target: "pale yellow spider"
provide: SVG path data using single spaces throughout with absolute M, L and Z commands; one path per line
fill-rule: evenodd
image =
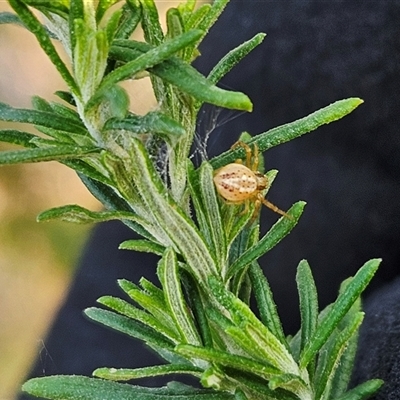
M 230 148 L 234 149 L 241 146 L 246 152 L 246 164 L 244 165 L 241 159 L 237 160 L 233 163 L 228 164 L 220 168 L 214 172 L 214 181 L 217 191 L 228 203 L 235 204 L 245 204 L 243 214 L 248 212 L 250 202 L 254 202 L 254 212 L 251 220 L 254 220 L 258 215 L 262 204 L 279 214 L 291 219 L 292 217 L 267 200 L 262 193 L 268 186 L 268 182 L 266 177 L 258 171 L 259 158 L 257 145 L 253 145 L 253 152 L 250 146 L 243 142 L 238 141 Z

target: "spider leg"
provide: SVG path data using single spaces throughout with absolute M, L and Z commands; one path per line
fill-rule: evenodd
M 259 216 L 262 203 L 258 197 L 257 197 L 255 201 L 254 202 L 254 209 L 253 214 L 251 218 L 248 223 L 251 225 L 256 219 Z
M 251 163 L 252 157 L 252 151 L 249 145 L 241 141 L 236 141 L 231 147 L 232 150 L 236 149 L 237 147 L 241 147 L 245 150 L 246 156 L 246 164 L 244 165 L 250 169 L 252 169 L 252 161 Z M 242 161 L 237 160 L 236 162 L 242 163 Z
M 250 169 L 253 171 L 258 171 L 259 163 L 259 153 L 257 144 L 254 144 L 253 147 L 253 160 L 252 165 Z
M 263 197 L 261 193 L 259 193 L 257 197 L 258 200 L 267 207 L 277 213 L 289 219 L 293 220 L 293 217 L 285 212 Z
M 239 216 L 241 216 L 245 214 L 249 211 L 249 202 L 247 199 L 244 203 L 244 207 L 242 211 L 240 212 Z

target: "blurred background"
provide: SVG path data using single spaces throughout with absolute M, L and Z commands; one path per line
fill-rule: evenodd
M 41 354 L 51 358 L 42 342 L 53 316 L 57 312 L 70 283 L 82 249 L 92 227 L 62 223 L 36 223 L 36 216 L 43 210 L 65 204 L 78 204 L 93 210 L 100 210 L 100 205 L 89 193 L 72 170 L 57 163 L 46 163 L 5 166 L 0 168 L 0 356 L 0 400 L 13 400 L 33 360 Z M 18 26 L 0 25 L 0 101 L 21 108 L 31 108 L 31 97 L 36 94 L 48 100 L 57 100 L 53 93 L 57 90 L 66 90 L 56 70 L 39 47 L 33 35 Z M 131 109 L 141 114 L 155 106 L 148 78 L 135 82 L 127 82 L 126 87 L 131 95 Z M 172 1 L 157 1 L 161 14 L 179 2 Z M 0 129 L 15 128 L 30 131 L 27 126 L 0 122 Z M 5 1 L 0 1 L 0 11 L 12 11 Z M 11 146 L 0 143 L 0 151 L 10 149 Z

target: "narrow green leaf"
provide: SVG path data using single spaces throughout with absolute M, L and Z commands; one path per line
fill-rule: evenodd
M 45 14 L 50 13 L 56 14 L 64 18 L 68 17 L 68 2 L 61 0 L 24 0 L 24 3 L 28 6 L 33 7 Z
M 12 13 L 8 12 L 1 12 L 0 15 L 0 24 L 13 24 L 18 25 L 22 27 L 26 28 L 26 27 L 19 17 L 16 15 Z
M 57 69 L 73 94 L 79 95 L 79 90 L 74 79 L 66 66 L 58 54 L 46 30 L 24 3 L 20 0 L 9 0 L 9 3 L 24 24 L 36 37 L 40 45 Z
M 182 385 L 177 389 L 165 387 L 161 388 L 149 388 L 120 383 L 96 378 L 91 378 L 83 376 L 55 376 L 31 379 L 23 385 L 22 390 L 38 397 L 56 400 L 114 400 L 118 399 L 131 400 L 161 400 L 165 399 L 176 400 L 234 400 L 234 396 L 227 393 L 220 393 L 209 390 L 188 388 L 185 390 Z
M 250 358 L 210 348 L 191 346 L 193 345 L 183 345 L 176 346 L 176 351 L 180 354 L 188 358 L 202 359 L 210 363 L 240 370 L 246 372 L 254 374 L 265 379 L 270 379 L 281 372 L 278 369 L 260 362 L 255 361 Z
M 75 30 L 75 20 L 85 20 L 85 12 L 83 4 L 83 0 L 71 0 L 69 8 L 69 19 L 68 19 L 70 39 L 71 43 L 71 51 L 72 57 L 75 53 L 75 49 L 77 38 L 77 33 Z
M 113 5 L 120 1 L 121 0 L 99 0 L 96 10 L 96 19 L 97 23 L 99 23 L 108 9 Z
M 149 72 L 155 75 L 186 93 L 192 96 L 201 102 L 206 102 L 227 108 L 248 111 L 252 111 L 252 104 L 249 98 L 245 94 L 238 92 L 227 91 L 215 86 L 202 75 L 192 67 L 183 61 L 176 57 L 171 58 L 151 68 L 148 68 Z M 142 53 L 150 50 L 151 47 L 136 42 L 116 41 L 114 46 L 110 49 L 110 56 L 119 60 L 126 62 L 136 58 Z
M 241 389 L 237 388 L 235 392 L 235 400 L 248 400 L 248 397 L 246 395 Z
M 62 161 L 62 163 L 77 172 L 106 185 L 112 185 L 112 181 L 90 165 L 84 161 L 80 159 L 70 159 Z
M 200 288 L 196 283 L 191 275 L 182 270 L 181 271 L 181 280 L 185 288 L 186 296 L 189 306 L 192 311 L 200 335 L 202 340 L 203 346 L 208 347 L 213 347 L 213 340 L 211 331 L 208 319 L 206 313 L 206 308 L 209 308 L 211 306 L 205 298 L 201 296 Z
M 123 80 L 134 77 L 137 73 L 150 68 L 162 62 L 178 51 L 194 41 L 201 35 L 201 31 L 197 30 L 193 30 L 180 35 L 180 36 L 166 41 L 157 47 L 153 48 L 147 52 L 136 57 L 122 66 L 114 70 L 104 78 L 97 91 L 87 104 L 87 110 L 95 104 L 96 104 L 102 93 L 115 84 Z
M 299 377 L 295 375 L 288 373 L 284 373 L 277 376 L 271 378 L 268 385 L 272 390 L 275 390 L 279 388 L 286 388 L 287 390 L 291 390 L 289 388 L 293 386 L 293 387 L 298 386 Z M 308 398 L 310 397 L 309 393 L 308 396 L 303 398 Z
M 55 102 L 49 102 L 50 106 L 53 112 L 57 113 L 59 115 L 72 121 L 73 120 L 84 127 L 79 115 L 75 110 L 62 104 Z
M 170 326 L 166 326 L 162 321 L 150 314 L 144 311 L 137 308 L 125 301 L 121 299 L 111 296 L 102 296 L 96 301 L 99 303 L 127 317 L 135 320 L 153 329 L 157 332 L 165 337 L 175 343 L 179 343 L 179 335 L 177 331 L 170 329 Z
M 362 400 L 367 399 L 373 395 L 385 382 L 379 379 L 374 379 L 363 383 L 350 390 L 342 396 L 337 398 L 336 400 Z
M 158 287 L 151 282 L 146 279 L 147 278 L 142 277 L 139 282 L 142 287 L 145 291 L 147 293 L 153 297 L 159 298 L 163 303 L 164 301 L 164 292 Z
M 41 97 L 36 95 L 34 95 L 31 100 L 33 108 L 40 111 L 52 112 L 53 111 L 48 101 Z
M 61 131 L 86 135 L 87 131 L 83 125 L 74 120 L 65 118 L 65 116 L 61 117 L 53 112 L 48 112 L 36 110 L 14 108 L 4 103 L 0 103 L 0 120 L 13 122 L 28 123 Z
M 346 314 L 354 303 L 359 297 L 370 281 L 378 268 L 381 261 L 380 259 L 373 259 L 364 264 L 364 265 L 357 273 L 348 285 L 344 293 L 341 293 L 329 311 L 320 322 L 314 335 L 302 352 L 300 359 L 300 367 L 304 369 L 315 356 L 327 340 L 339 322 Z
M 162 284 L 165 296 L 165 299 L 171 312 L 170 313 L 175 321 L 177 329 L 181 332 L 181 342 L 195 345 L 199 345 L 202 343 L 194 323 L 192 315 L 188 313 L 188 308 L 182 291 L 178 268 L 178 264 L 175 252 L 169 247 L 165 252 L 159 263 L 157 273 Z
M 356 335 L 363 319 L 364 313 L 359 312 L 339 334 L 335 336 L 334 343 L 329 347 L 329 351 L 326 356 L 322 371 L 316 376 L 315 387 L 316 398 L 331 398 L 330 393 L 332 382 L 334 379 L 337 368 L 346 349 L 349 341 Z
M 122 8 L 118 10 L 113 12 L 109 18 L 106 25 L 105 29 L 107 41 L 106 40 L 107 53 L 111 44 L 115 38 L 118 28 L 120 25 L 120 21 L 123 13 Z M 121 0 L 117 0 L 115 1 L 119 1 Z
M 214 84 L 220 81 L 221 78 L 223 77 L 236 65 L 245 57 L 256 47 L 263 41 L 266 34 L 262 33 L 259 33 L 251 39 L 243 43 L 239 46 L 232 50 L 221 59 L 215 66 L 211 71 L 207 77 Z
M 301 260 L 298 266 L 296 277 L 297 287 L 300 303 L 301 327 L 301 350 L 303 350 L 314 335 L 317 325 L 319 307 L 318 309 L 318 300 L 316 287 L 309 264 L 306 260 Z
M 199 181 L 197 171 L 195 171 L 192 161 L 188 160 L 187 165 L 187 182 L 190 192 L 191 199 L 193 203 L 194 210 L 196 215 L 196 219 L 201 231 L 202 232 L 210 249 L 213 243 L 211 235 L 210 230 L 208 226 L 206 215 L 207 213 L 204 206 L 199 186 Z
M 158 366 L 148 367 L 133 369 L 100 368 L 93 371 L 93 376 L 104 379 L 116 381 L 123 381 L 148 377 L 163 376 L 171 374 L 186 374 L 195 376 L 201 378 L 202 369 L 193 366 L 185 365 L 160 365 Z
M 194 224 L 171 198 L 167 195 L 166 188 L 155 170 L 153 165 L 142 142 L 136 139 L 132 139 L 132 158 L 135 162 L 132 166 L 132 175 L 139 191 L 148 208 L 165 234 L 174 241 L 175 247 L 184 258 L 192 269 L 191 271 L 199 282 L 206 282 L 207 277 L 213 274 L 217 275 L 215 263 L 200 233 L 197 229 Z
M 349 99 L 340 100 L 321 109 L 305 117 L 295 121 L 272 129 L 266 132 L 257 135 L 247 142 L 250 146 L 257 145 L 260 152 L 263 152 L 277 145 L 287 142 L 314 130 L 322 125 L 330 123 L 340 119 L 351 112 L 364 102 L 358 98 L 347 98 Z M 210 160 L 211 165 L 216 169 L 245 156 L 245 151 L 241 146 L 233 150 L 230 150 L 219 155 Z
M 135 338 L 150 344 L 152 343 L 159 346 L 173 351 L 174 347 L 174 344 L 168 340 L 161 334 L 157 332 L 153 329 L 139 322 L 113 312 L 94 307 L 84 309 L 84 314 L 94 321 Z
M 76 103 L 74 98 L 70 92 L 64 91 L 59 90 L 59 91 L 54 92 L 54 94 L 67 103 L 75 107 L 76 107 Z
M 206 17 L 202 22 L 202 24 L 198 27 L 207 33 L 208 31 L 218 18 L 221 14 L 226 6 L 228 4 L 229 0 L 214 0 L 212 4 L 212 7 L 209 13 L 207 13 Z
M 140 4 L 136 1 L 127 1 L 122 8 L 122 14 L 120 20 L 120 24 L 117 31 L 116 30 L 115 39 L 128 39 L 135 30 L 139 23 L 141 19 L 142 14 L 142 10 Z
M 90 26 L 86 19 L 75 19 L 73 26 L 75 34 L 75 44 L 73 54 L 73 68 L 76 81 L 80 88 L 82 93 L 82 101 L 86 103 L 95 92 L 102 79 L 106 66 L 107 52 L 106 35 L 104 31 L 94 31 Z
M 91 194 L 105 206 L 111 210 L 121 210 L 125 211 L 132 212 L 132 209 L 126 201 L 115 192 L 115 190 L 100 180 L 92 178 L 90 175 L 85 175 L 84 173 L 78 172 L 78 175 Z M 141 225 L 133 221 L 127 220 L 123 220 L 123 223 L 129 227 L 140 235 L 150 240 L 155 240 L 153 236 Z
M 153 253 L 158 255 L 162 255 L 165 251 L 165 247 L 163 246 L 148 240 L 126 240 L 119 245 L 119 249 L 127 250 L 131 250 L 140 252 Z
M 286 217 L 282 217 L 279 219 L 259 242 L 250 248 L 239 257 L 230 267 L 227 274 L 227 279 L 232 277 L 242 269 L 249 265 L 271 249 L 281 241 L 296 225 L 303 211 L 305 204 L 306 203 L 301 201 L 294 204 L 286 213 L 294 219 Z
M 289 349 L 280 319 L 278 314 L 276 305 L 273 299 L 273 296 L 268 281 L 258 263 L 253 262 L 248 270 L 257 304 L 261 320 L 264 324 L 278 339 L 281 343 L 285 345 L 287 349 Z
M 30 133 L 12 129 L 7 129 L 5 130 L 0 130 L 0 141 L 13 144 L 20 145 L 24 147 L 34 148 L 37 146 L 31 142 L 34 138 L 37 138 L 37 136 Z
M 183 26 L 183 22 L 179 10 L 176 8 L 172 8 L 168 9 L 166 14 L 167 28 L 167 37 L 172 38 L 181 35 L 185 30 Z
M 338 398 L 345 393 L 349 385 L 351 379 L 358 345 L 359 329 L 358 329 L 349 340 L 340 360 L 340 362 L 336 369 L 334 378 L 332 382 L 330 394 L 331 398 Z M 359 298 L 354 304 L 346 315 L 339 324 L 338 328 L 342 330 L 352 323 L 352 320 L 357 318 L 357 316 L 361 311 L 361 299 Z
M 140 0 L 142 7 L 142 27 L 144 32 L 145 40 L 149 43 L 157 46 L 161 44 L 164 39 L 164 35 L 160 24 L 160 20 L 156 6 L 154 0 Z
M 237 371 L 230 369 L 229 374 L 230 379 L 236 381 L 237 385 L 240 385 L 248 391 L 250 392 L 250 396 L 254 396 L 256 399 L 281 400 L 299 400 L 299 397 L 292 393 L 288 391 L 278 388 L 276 390 L 272 390 L 268 387 L 268 383 L 266 381 L 252 375 L 247 375 L 240 371 Z
M 69 145 L 61 145 L 53 147 L 38 148 L 16 151 L 10 151 L 0 152 L 0 165 L 32 162 L 55 161 L 61 161 L 70 158 L 75 158 L 80 156 L 98 151 L 98 148 L 88 148 Z
M 275 367 L 282 371 L 299 375 L 298 367 L 287 349 L 255 315 L 248 306 L 225 288 L 223 284 L 214 277 L 210 277 L 208 280 L 210 287 L 217 301 L 228 311 L 233 322 L 237 326 L 226 328 L 226 332 L 232 336 L 238 339 L 241 347 L 250 343 L 253 348 L 247 349 L 252 351 L 255 358 L 264 360 Z
M 194 11 L 189 14 L 187 20 L 185 24 L 186 29 L 189 29 L 198 28 L 208 13 L 210 12 L 212 5 L 208 3 L 200 5 L 195 11 Z
M 130 298 L 144 309 L 153 315 L 157 319 L 165 325 L 171 328 L 171 330 L 176 330 L 175 323 L 170 314 L 169 309 L 165 301 L 164 292 L 160 289 L 153 286 L 152 290 L 148 290 L 144 291 L 140 289 L 133 283 L 124 279 L 122 279 L 117 281 L 121 288 Z
M 55 220 L 61 220 L 63 221 L 84 224 L 96 222 L 100 222 L 118 219 L 119 220 L 131 220 L 137 222 L 142 222 L 136 214 L 124 211 L 110 211 L 94 212 L 78 205 L 67 205 L 50 209 L 43 212 L 37 217 L 37 221 L 40 222 Z
M 104 126 L 104 130 L 123 130 L 135 134 L 145 134 L 149 133 L 158 134 L 170 140 L 172 136 L 180 136 L 185 134 L 185 130 L 181 125 L 171 118 L 164 114 L 159 112 L 150 112 L 143 116 L 140 116 L 131 114 L 124 119 L 119 119 L 113 118 L 107 121 Z
M 209 234 L 212 240 L 212 246 L 216 256 L 217 264 L 222 275 L 225 275 L 226 271 L 225 271 L 227 259 L 227 249 L 225 235 L 225 231 L 223 227 L 220 211 L 213 180 L 213 169 L 207 162 L 203 162 L 199 170 L 199 176 L 200 190 L 205 210 L 205 216 L 207 220 L 207 227 L 209 230 Z

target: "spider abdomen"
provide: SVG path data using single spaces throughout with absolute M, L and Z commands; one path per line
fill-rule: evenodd
M 214 183 L 219 194 L 228 201 L 233 202 L 243 202 L 253 197 L 259 190 L 260 179 L 254 172 L 244 165 L 237 163 L 231 163 L 217 170 L 214 176 Z

